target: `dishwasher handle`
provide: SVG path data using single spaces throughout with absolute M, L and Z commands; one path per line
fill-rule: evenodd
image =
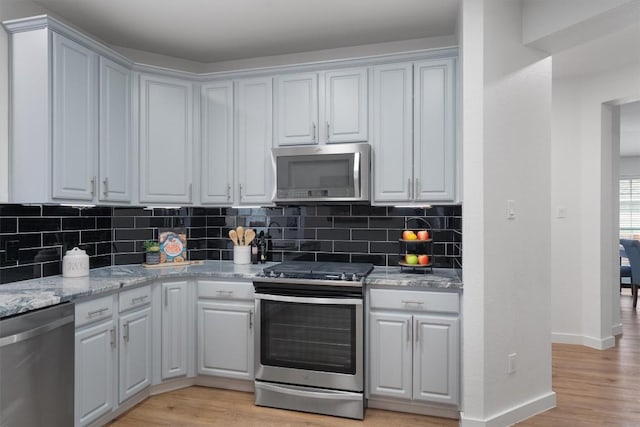
M 74 316 L 73 314 L 53 321 L 26 331 L 2 337 L 0 337 L 0 348 L 26 340 L 43 334 L 72 322 L 74 322 Z

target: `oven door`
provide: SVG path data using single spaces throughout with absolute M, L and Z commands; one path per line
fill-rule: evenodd
M 255 378 L 263 381 L 359 392 L 363 392 L 363 307 L 361 298 L 317 297 L 266 294 L 256 293 Z

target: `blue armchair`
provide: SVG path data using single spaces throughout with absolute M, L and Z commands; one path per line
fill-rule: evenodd
M 629 261 L 631 273 L 631 284 L 633 299 L 633 308 L 635 309 L 637 305 L 638 292 L 638 288 L 640 285 L 640 241 L 628 239 L 620 239 L 620 243 L 623 247 Z M 621 265 L 621 277 L 623 273 Z

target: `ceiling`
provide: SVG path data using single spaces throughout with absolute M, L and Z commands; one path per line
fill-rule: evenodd
M 440 36 L 455 34 L 460 0 L 174 0 L 32 0 L 67 22 L 92 34 L 109 44 L 205 63 L 294 53 L 359 45 Z

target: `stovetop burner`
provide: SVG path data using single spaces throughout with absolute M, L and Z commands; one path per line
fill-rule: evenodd
M 288 261 L 265 268 L 260 276 L 264 277 L 327 280 L 360 281 L 370 273 L 374 267 L 371 263 L 320 262 L 303 261 Z

